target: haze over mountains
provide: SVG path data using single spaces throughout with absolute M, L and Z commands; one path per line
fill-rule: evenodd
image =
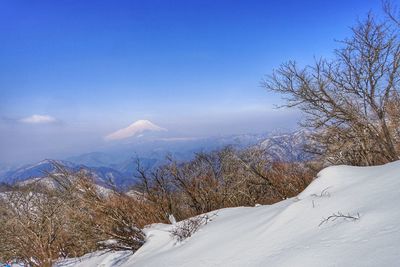
M 273 152 L 274 157 L 295 161 L 304 160 L 305 158 L 302 148 L 305 142 L 306 133 L 301 131 L 284 134 L 274 134 L 270 133 L 258 134 L 247 134 L 199 138 L 173 138 L 166 136 L 167 130 L 148 121 L 141 120 L 126 128 L 115 132 L 105 138 L 114 142 L 106 148 L 98 151 L 85 153 L 60 160 L 56 162 L 74 171 L 83 169 L 89 172 L 99 184 L 105 184 L 111 181 L 120 188 L 136 183 L 136 170 L 137 158 L 148 169 L 162 164 L 168 154 L 180 161 L 190 160 L 198 152 L 208 152 L 229 145 L 238 148 L 243 148 L 256 145 Z M 48 174 L 56 171 L 51 159 L 47 159 L 36 163 L 13 167 L 0 166 L 0 181 L 11 183 L 47 176 Z

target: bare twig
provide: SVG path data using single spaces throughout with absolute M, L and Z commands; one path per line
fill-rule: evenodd
M 327 190 L 332 187 L 330 186 L 322 190 L 320 194 L 313 194 L 310 196 L 317 197 L 321 197 L 319 198 L 326 197 L 330 197 L 330 194 Z
M 340 218 L 347 220 L 355 221 L 360 219 L 360 215 L 358 212 L 356 215 L 352 215 L 349 213 L 346 215 L 340 212 L 336 212 L 338 213 L 334 213 L 326 218 L 322 218 L 324 219 L 320 222 L 319 226 L 330 221 L 334 221 Z

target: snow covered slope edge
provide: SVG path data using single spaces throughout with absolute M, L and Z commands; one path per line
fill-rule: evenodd
M 174 226 L 161 224 L 153 225 L 146 229 L 147 243 L 133 255 L 123 252 L 88 255 L 81 259 L 72 259 L 60 262 L 59 266 L 228 266 L 397 266 L 400 261 L 400 210 L 398 206 L 400 202 L 400 161 L 384 165 L 373 167 L 360 167 L 338 166 L 326 168 L 320 172 L 317 179 L 303 192 L 296 198 L 288 199 L 270 206 L 232 208 L 219 210 L 214 218 L 191 237 L 182 242 L 177 242 L 169 233 Z

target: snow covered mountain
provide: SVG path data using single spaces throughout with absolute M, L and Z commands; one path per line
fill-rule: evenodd
M 3 178 L 1 180 L 8 183 L 12 183 L 29 179 L 34 178 L 42 177 L 46 175 L 55 171 L 56 169 L 54 165 L 51 160 L 46 159 L 46 160 L 41 161 L 33 164 L 29 164 L 18 168 L 14 170 L 11 170 L 2 175 Z M 56 163 L 64 166 L 69 169 L 73 169 L 74 165 L 68 162 L 64 161 L 55 161 Z
M 316 179 L 298 196 L 272 205 L 251 207 L 228 208 L 211 213 L 217 215 L 190 237 L 182 242 L 177 241 L 171 234 L 172 230 L 184 222 L 179 222 L 175 225 L 167 224 L 154 224 L 145 229 L 147 241 L 134 255 L 128 252 L 97 252 L 78 259 L 70 259 L 58 262 L 57 267 L 92 267 L 96 266 L 111 267 L 145 266 L 149 267 L 172 266 L 189 266 L 193 267 L 202 266 L 277 266 L 281 267 L 304 266 L 397 266 L 400 261 L 400 211 L 397 206 L 400 201 L 400 160 L 383 166 L 367 167 L 336 166 L 327 168 L 321 171 Z
M 254 146 L 260 147 L 267 150 L 273 159 L 278 159 L 288 161 L 304 161 L 310 159 L 311 156 L 303 151 L 303 147 L 307 140 L 307 132 L 303 131 L 281 134 L 247 134 L 201 138 L 148 139 L 138 140 L 136 142 L 125 144 L 117 144 L 109 149 L 103 151 L 86 153 L 78 156 L 70 157 L 58 163 L 73 170 L 88 169 L 97 180 L 101 183 L 111 179 L 119 186 L 125 186 L 134 182 L 136 173 L 136 159 L 139 158 L 142 164 L 146 167 L 151 168 L 159 165 L 165 163 L 165 158 L 167 154 L 172 155 L 175 159 L 183 161 L 189 160 L 193 158 L 196 152 L 208 152 L 229 145 L 239 148 L 244 148 Z M 55 170 L 51 160 L 44 160 L 40 162 L 13 169 L 0 173 L 0 181 L 11 183 L 18 181 L 22 181 L 33 178 L 45 177 L 47 172 L 54 172 Z
M 43 160 L 37 163 L 24 166 L 15 170 L 9 171 L 3 175 L 1 181 L 11 184 L 24 182 L 30 180 L 34 181 L 40 178 L 47 178 L 49 173 L 57 173 L 57 169 L 54 163 L 58 164 L 64 167 L 68 170 L 73 171 L 84 170 L 88 172 L 95 180 L 97 184 L 103 185 L 107 185 L 111 180 L 116 186 L 122 187 L 131 184 L 135 183 L 135 178 L 124 173 L 122 173 L 114 169 L 107 167 L 88 167 L 84 165 L 80 164 L 76 164 L 66 161 Z
M 189 160 L 193 158 L 196 152 L 205 152 L 214 150 L 228 145 L 232 145 L 238 148 L 242 148 L 258 144 L 266 139 L 269 134 L 246 134 L 242 135 L 235 135 L 200 138 L 159 138 L 141 139 L 131 143 L 117 144 L 105 150 L 101 151 L 87 153 L 67 158 L 66 160 L 75 164 L 81 164 L 90 167 L 110 167 L 123 173 L 128 172 L 130 175 L 136 166 L 135 160 L 139 157 L 146 166 L 156 166 L 165 162 L 166 155 L 172 155 L 175 159 L 183 161 Z
M 88 153 L 68 158 L 67 160 L 76 164 L 81 164 L 92 167 L 106 166 L 117 170 L 123 172 L 127 169 L 132 169 L 132 165 L 137 157 L 145 159 L 155 165 L 160 164 L 164 161 L 166 155 L 169 154 L 178 160 L 190 160 L 196 152 L 206 152 L 220 148 L 229 145 L 239 148 L 244 148 L 252 146 L 260 146 L 269 150 L 274 153 L 276 157 L 290 161 L 295 160 L 305 160 L 302 149 L 306 140 L 306 133 L 302 131 L 298 132 L 283 134 L 272 134 L 268 133 L 262 134 L 246 134 L 200 138 L 161 138 L 137 140 L 134 142 L 122 145 L 118 144 L 107 150 Z
M 138 120 L 127 127 L 116 131 L 106 136 L 105 139 L 109 141 L 126 139 L 135 136 L 137 136 L 147 131 L 158 132 L 163 131 L 167 131 L 167 129 L 161 127 L 147 120 Z
M 275 160 L 280 160 L 294 162 L 299 162 L 306 161 L 312 159 L 313 155 L 309 153 L 305 152 L 305 147 L 309 139 L 310 132 L 305 130 L 295 131 L 295 132 L 273 135 L 267 138 L 259 144 L 260 147 L 266 150 L 271 157 Z

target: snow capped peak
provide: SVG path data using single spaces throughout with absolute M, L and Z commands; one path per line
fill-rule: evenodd
M 148 120 L 137 120 L 137 121 L 133 123 L 127 127 L 116 131 L 110 134 L 105 137 L 105 140 L 111 141 L 116 140 L 120 140 L 128 138 L 133 136 L 137 136 L 141 134 L 146 131 L 167 131 L 167 129 L 161 127 L 155 124 Z
M 138 125 L 156 125 L 151 122 L 152 121 L 141 119 L 143 120 L 138 120 L 133 123 L 133 124 Z

